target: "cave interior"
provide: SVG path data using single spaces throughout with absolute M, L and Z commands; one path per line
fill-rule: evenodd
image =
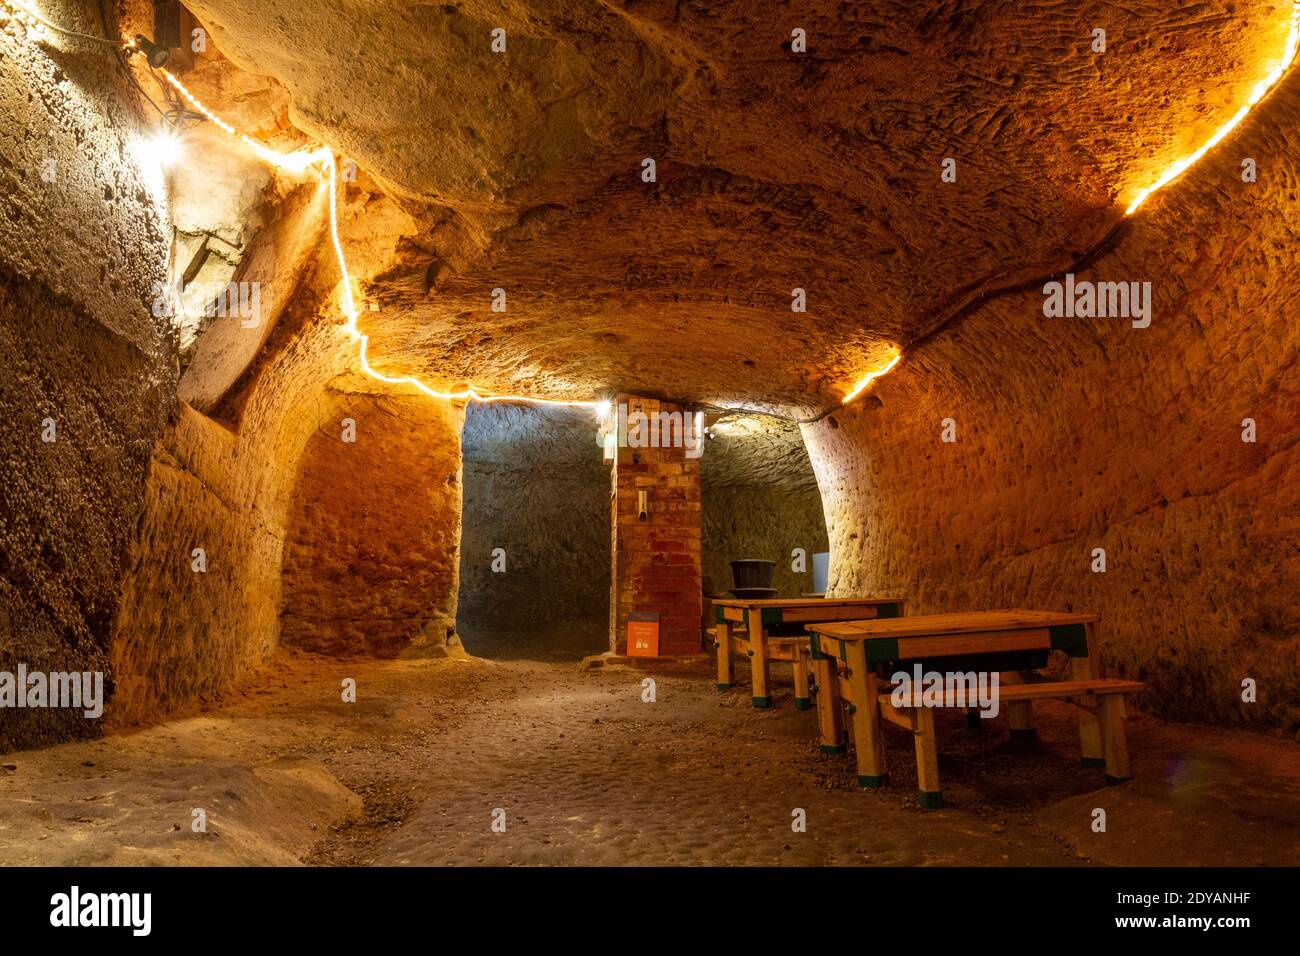
M 770 714 L 714 688 L 715 601 L 731 595 L 733 559 L 771 560 L 780 598 L 903 596 L 909 615 L 1024 608 L 1099 615 L 1095 647 L 1106 676 L 1142 682 L 1128 707 L 1136 780 L 1128 792 L 1135 832 L 1157 814 L 1239 813 L 1242 786 L 1275 794 L 1250 822 L 1224 823 L 1197 846 L 1170 840 L 1172 862 L 1214 861 L 1244 840 L 1263 861 L 1294 863 L 1300 822 L 1300 415 L 1297 241 L 1300 150 L 1299 2 L 1210 0 L 1172 12 L 1165 3 L 838 3 L 480 0 L 441 4 L 340 0 L 0 0 L 0 672 L 100 672 L 106 685 L 102 718 L 66 708 L 0 708 L 0 744 L 23 770 L 0 781 L 58 804 L 57 768 L 111 747 L 123 773 L 157 759 L 179 776 L 199 720 L 270 721 L 259 686 L 325 725 L 352 712 L 305 698 L 353 678 L 392 724 L 363 730 L 413 740 L 436 718 L 489 739 L 497 722 L 548 727 L 547 693 L 579 711 L 626 684 L 633 714 L 647 672 L 688 704 L 635 733 L 680 742 L 684 793 L 706 792 L 708 724 L 738 748 L 760 720 L 777 736 L 752 761 L 782 763 L 781 747 L 816 748 L 816 720 L 791 708 L 792 672 L 780 663 Z M 284 756 L 250 730 L 219 758 L 238 761 L 247 787 L 299 806 L 279 845 L 244 840 L 193 851 L 219 861 L 431 859 L 622 861 L 623 846 L 569 834 L 594 857 L 554 848 L 420 842 L 421 810 L 406 808 L 401 834 L 323 850 L 305 827 L 372 813 L 355 795 L 373 772 L 360 764 L 256 776 Z M 954 808 L 1018 807 L 1080 855 L 1131 863 L 1141 849 L 1079 850 L 1094 779 L 1034 769 L 1033 757 L 939 736 Z M 810 774 L 852 813 L 907 829 L 904 810 L 865 803 L 847 756 Z M 66 860 L 165 861 L 171 848 L 127 839 L 65 850 Z M 980 859 L 952 834 L 900 839 L 902 861 Z M 462 771 L 464 793 L 539 742 L 523 731 Z M 643 662 L 628 654 L 628 621 L 655 621 L 659 654 Z M 677 423 L 672 442 L 628 440 L 631 413 Z M 1041 732 L 1066 758 L 1071 719 L 1047 704 Z M 1016 781 L 1014 797 L 968 768 L 981 755 Z M 10 828 L 0 828 L 0 861 L 39 858 Z M 711 845 L 663 849 L 665 862 L 722 860 Z M 1042 839 L 1018 843 L 1000 858 L 1049 863 Z M 142 740 L 171 728 L 181 742 L 145 755 Z M 642 719 L 613 712 L 565 738 Z M 457 762 L 430 742 L 412 766 Z M 0 792 L 0 818 L 23 816 L 14 789 Z M 814 585 L 814 556 L 830 553 L 824 591 Z M 170 819 L 165 793 L 139 813 Z M 910 751 L 885 737 L 904 776 Z

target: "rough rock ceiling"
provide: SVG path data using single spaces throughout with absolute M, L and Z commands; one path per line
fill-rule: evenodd
M 577 2 L 570 0 L 436 4 L 349 0 L 189 0 L 223 52 L 245 70 L 274 76 L 289 91 L 292 124 L 350 156 L 415 223 L 374 246 L 390 250 L 360 270 L 377 311 L 364 316 L 377 365 L 437 384 L 583 398 L 618 390 L 808 414 L 834 403 L 893 347 L 931 331 L 980 292 L 1067 267 L 1116 224 L 1128 199 L 1231 114 L 1282 46 L 1289 10 L 1281 0 L 1210 0 L 1177 10 L 1165 0 L 1136 0 L 1121 7 L 1099 2 L 807 2 Z M 795 26 L 808 31 L 808 53 L 787 49 Z M 939 180 L 944 157 L 957 159 L 957 183 Z M 794 287 L 807 289 L 807 313 L 789 308 Z M 507 290 L 507 313 L 489 310 L 494 288 Z M 505 28 L 507 53 L 491 53 L 490 33 Z M 644 157 L 657 160 L 657 183 L 640 179 Z M 1089 50 L 1096 26 L 1108 33 L 1104 55 Z M 372 228 L 395 230 L 391 215 Z
M 816 493 L 817 483 L 799 425 L 791 421 L 763 415 L 728 413 L 711 422 L 700 463 L 702 481 L 709 486 L 773 486 L 789 491 L 804 490 Z
M 491 403 L 471 406 L 467 413 L 461 435 L 461 450 L 464 461 L 473 464 L 543 474 L 568 473 L 575 469 L 586 469 L 599 477 L 607 474 L 597 436 L 598 424 L 586 409 L 552 408 Z

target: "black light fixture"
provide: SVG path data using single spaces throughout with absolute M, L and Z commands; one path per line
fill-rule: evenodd
M 170 59 L 170 52 L 166 47 L 158 45 L 141 34 L 137 34 L 134 40 L 135 47 L 143 52 L 149 65 L 154 68 L 164 67 Z

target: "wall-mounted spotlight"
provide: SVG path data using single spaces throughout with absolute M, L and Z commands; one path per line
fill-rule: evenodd
M 167 48 L 155 43 L 140 33 L 134 39 L 133 49 L 137 49 L 143 52 L 149 65 L 154 68 L 160 68 L 166 65 L 170 59 L 170 53 Z

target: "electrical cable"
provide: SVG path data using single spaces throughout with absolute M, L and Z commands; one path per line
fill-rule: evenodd
M 489 402 L 523 402 L 531 404 L 608 409 L 609 401 L 558 400 L 512 395 L 481 395 L 471 388 L 456 392 L 438 392 L 412 376 L 390 377 L 374 370 L 367 357 L 368 338 L 356 325 L 359 314 L 352 294 L 350 277 L 338 232 L 335 158 L 328 147 L 282 155 L 237 130 L 204 106 L 168 69 L 158 67 L 164 82 L 158 82 L 173 109 L 165 113 L 142 88 L 128 64 L 126 71 L 135 86 L 169 126 L 175 125 L 175 118 L 183 114 L 188 119 L 206 119 L 246 145 L 259 157 L 276 167 L 301 173 L 311 164 L 322 162 L 328 174 L 331 239 L 342 277 L 341 309 L 347 319 L 346 328 L 353 340 L 359 342 L 359 359 L 364 372 L 375 379 L 389 383 L 410 385 L 438 399 Z M 1199 148 L 1169 165 L 1150 185 L 1139 191 L 1126 209 L 1123 218 L 1084 259 L 1090 261 L 1111 243 L 1129 217 L 1151 196 L 1182 175 L 1239 125 L 1252 108 L 1274 89 L 1295 60 L 1300 46 L 1300 0 L 1292 0 L 1289 28 L 1282 56 L 1276 66 L 1253 87 L 1248 99 L 1227 122 L 1221 124 Z M 59 34 L 130 52 L 154 46 L 142 37 L 137 40 L 115 41 L 72 30 L 50 21 L 21 0 L 0 0 Z M 831 406 L 813 417 L 793 420 L 803 425 L 818 422 L 863 394 L 870 384 L 895 368 L 903 357 L 903 347 L 897 347 L 889 363 L 863 376 L 837 406 Z M 978 296 L 948 319 L 910 341 L 909 347 L 914 346 L 995 296 L 1025 288 L 1019 283 Z M 168 85 L 193 106 L 191 111 L 173 100 Z M 730 412 L 749 411 L 753 414 L 770 414 L 756 410 L 728 408 Z M 156 79 L 159 74 L 146 56 L 146 64 Z M 98 0 L 102 23 L 104 19 L 103 0 Z M 682 402 L 697 408 L 717 406 Z
M 62 26 L 49 20 L 41 14 L 28 6 L 25 0 L 6 0 L 13 6 L 40 23 L 44 27 L 60 34 L 115 48 L 119 48 L 123 45 L 117 41 L 80 32 Z

